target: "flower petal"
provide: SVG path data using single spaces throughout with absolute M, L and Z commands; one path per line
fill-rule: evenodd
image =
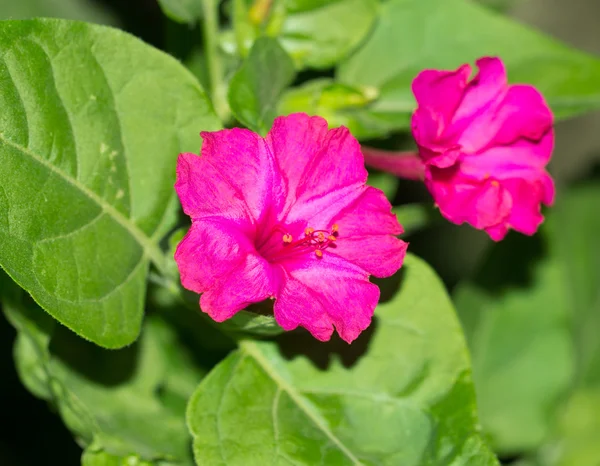
M 508 192 L 495 180 L 482 180 L 472 179 L 464 176 L 454 167 L 450 169 L 438 169 L 434 167 L 427 170 L 425 182 L 443 216 L 452 222 L 458 224 L 466 222 L 479 229 L 484 229 L 502 223 L 507 219 L 512 207 L 512 199 Z
M 222 276 L 226 276 L 240 264 L 248 254 L 254 253 L 254 248 L 245 234 L 242 233 L 236 225 L 224 219 L 213 218 L 194 221 L 189 231 L 179 244 L 175 253 L 175 260 L 180 271 L 182 286 L 197 293 L 203 293 L 213 286 Z
M 286 330 L 291 330 L 299 326 L 306 328 L 316 338 L 322 341 L 328 340 L 331 336 L 334 325 L 342 339 L 350 344 L 361 332 L 368 327 L 379 298 L 379 288 L 368 281 L 367 276 L 362 270 L 331 254 L 325 254 L 321 259 L 313 257 L 310 263 L 303 261 L 288 263 L 282 268 L 285 278 L 277 296 L 274 308 L 275 320 Z
M 440 134 L 451 121 L 454 114 L 463 97 L 471 71 L 470 65 L 466 64 L 453 71 L 429 70 L 425 70 L 418 74 L 412 84 L 412 90 L 417 102 L 419 108 L 427 108 L 431 113 L 431 118 L 439 123 Z M 430 132 L 427 136 L 431 137 Z
M 508 88 L 506 72 L 504 65 L 500 59 L 496 57 L 482 57 L 475 62 L 479 69 L 476 76 L 469 82 L 460 105 L 456 108 L 456 112 L 452 118 L 453 123 L 460 124 L 461 120 L 478 117 L 482 110 L 486 109 L 498 99 L 502 99 Z
M 203 157 L 189 153 L 184 153 L 179 156 L 177 163 L 177 179 L 175 187 L 184 211 L 188 215 L 193 218 L 201 218 L 207 216 L 218 216 L 232 220 L 238 223 L 250 224 L 252 220 L 248 207 L 241 192 L 233 186 L 226 182 L 223 175 Z
M 243 197 L 253 219 L 259 222 L 265 218 L 282 209 L 285 198 L 285 190 L 284 183 L 273 156 L 264 139 L 247 129 L 234 128 L 234 129 L 200 133 L 204 139 L 202 150 L 202 155 L 221 175 L 227 184 Z
M 552 131 L 553 117 L 551 111 L 541 95 L 534 87 L 526 85 L 511 85 L 507 90 L 505 96 L 495 101 L 490 101 L 490 105 L 486 109 L 470 120 L 468 125 L 462 131 L 459 141 L 464 150 L 471 152 L 481 151 L 490 146 L 511 145 L 517 141 L 525 139 L 535 143 Z
M 382 191 L 368 186 L 359 198 L 333 218 L 332 222 L 338 225 L 339 236 L 334 248 L 326 250 L 325 254 L 335 254 L 360 267 L 367 272 L 378 277 L 385 277 L 393 275 L 401 266 L 406 252 L 407 243 L 395 237 L 404 232 L 395 215 L 391 213 L 391 206 Z
M 221 322 L 230 318 L 238 312 L 251 304 L 259 302 L 275 295 L 278 281 L 274 270 L 265 259 L 255 253 L 248 254 L 242 262 L 226 276 L 221 276 L 210 289 L 201 295 L 200 302 L 201 310 L 209 315 L 214 321 Z
M 364 159 L 358 142 L 344 126 L 326 132 L 327 124 L 325 120 L 319 117 L 310 117 L 304 114 L 294 114 L 277 118 L 267 138 L 287 182 L 288 193 L 286 203 L 286 222 L 293 223 L 302 220 L 309 223 L 316 215 L 324 224 L 336 213 L 355 198 L 366 181 L 367 172 L 364 166 Z M 312 225 L 315 229 L 320 226 Z

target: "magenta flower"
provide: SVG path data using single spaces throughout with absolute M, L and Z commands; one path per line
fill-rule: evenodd
M 541 94 L 530 85 L 508 85 L 504 65 L 499 58 L 482 58 L 476 61 L 479 73 L 470 81 L 471 67 L 465 64 L 455 71 L 425 70 L 415 78 L 412 87 L 418 106 L 412 117 L 412 130 L 425 166 L 424 180 L 443 216 L 455 223 L 467 222 L 476 228 L 485 230 L 493 240 L 501 240 L 511 228 L 531 236 L 543 220 L 539 204 L 551 205 L 554 197 L 553 181 L 545 170 L 553 149 L 553 116 Z
M 186 214 L 192 218 L 192 227 L 178 247 L 175 255 L 184 287 L 201 294 L 200 307 L 216 321 L 222 322 L 253 303 L 274 297 L 274 316 L 279 325 L 287 331 L 302 325 L 323 342 L 331 337 L 334 325 L 342 339 L 350 343 L 369 325 L 379 297 L 379 287 L 369 282 L 369 275 L 389 277 L 401 267 L 407 244 L 396 237 L 403 231 L 382 192 L 365 185 L 367 175 L 359 145 L 344 126 L 330 131 L 324 118 L 295 114 L 277 118 L 266 139 L 244 128 L 200 133 L 204 140 L 200 157 L 194 154 L 181 154 L 178 161 L 176 189 Z

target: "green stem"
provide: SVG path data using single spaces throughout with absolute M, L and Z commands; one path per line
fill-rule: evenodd
M 202 0 L 202 4 L 204 16 L 203 33 L 204 31 L 204 43 L 210 83 L 210 93 L 217 116 L 223 121 L 227 120 L 229 116 L 229 109 L 227 104 L 223 79 L 223 69 L 221 60 L 219 54 L 219 44 L 218 40 L 219 28 L 219 0 Z

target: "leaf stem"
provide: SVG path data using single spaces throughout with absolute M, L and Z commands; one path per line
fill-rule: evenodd
M 227 120 L 229 116 L 229 110 L 225 93 L 225 88 L 223 80 L 223 68 L 220 56 L 218 39 L 219 29 L 219 0 L 202 0 L 202 5 L 204 16 L 203 30 L 204 36 L 204 44 L 209 75 L 210 95 L 217 115 L 223 122 Z

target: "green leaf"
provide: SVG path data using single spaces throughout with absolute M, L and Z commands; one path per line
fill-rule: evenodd
M 189 436 L 185 427 L 184 415 L 186 402 L 202 375 L 173 332 L 163 321 L 153 317 L 147 320 L 140 340 L 128 348 L 116 351 L 104 350 L 79 338 L 48 316 L 21 290 L 13 284 L 3 287 L 3 308 L 7 317 L 18 332 L 14 353 L 17 370 L 22 381 L 33 394 L 52 403 L 67 426 L 85 447 L 84 465 L 149 464 L 132 460 L 175 462 L 189 465 Z
M 368 115 L 368 105 L 377 98 L 377 89 L 372 87 L 356 88 L 336 82 L 328 77 L 309 81 L 300 86 L 289 89 L 282 96 L 279 106 L 279 113 L 286 114 L 301 112 L 324 117 L 331 127 L 347 126 L 354 136 L 361 139 L 379 135 L 380 127 L 386 123 L 378 119 L 374 121 Z M 398 123 L 394 121 L 387 124 L 391 129 Z
M 349 54 L 360 44 L 371 30 L 376 21 L 380 3 L 376 0 L 289 0 L 284 2 L 287 12 L 280 34 L 280 38 L 284 47 L 300 67 L 323 68 L 332 67 Z
M 576 347 L 578 365 L 575 383 L 581 386 L 594 386 L 600 390 L 600 340 L 597 333 L 600 327 L 600 244 L 598 240 L 600 228 L 600 216 L 598 215 L 600 203 L 600 186 L 591 184 L 563 192 L 548 221 L 549 237 L 552 251 L 563 266 L 564 283 L 570 305 L 573 337 Z
M 454 299 L 468 338 L 473 357 L 473 370 L 482 424 L 490 438 L 496 451 L 509 454 L 533 450 L 541 445 L 549 435 L 559 402 L 569 388 L 574 371 L 573 348 L 568 320 L 569 306 L 563 285 L 564 277 L 558 263 L 552 259 L 537 260 L 527 257 L 527 250 L 535 250 L 538 239 L 512 236 L 496 245 L 487 261 L 474 275 L 475 279 L 463 282 L 456 291 Z M 516 270 L 526 274 L 523 280 L 514 281 Z M 506 284 L 509 277 L 514 282 Z
M 98 3 L 90 0 L 21 0 L 17 1 L 6 1 L 0 2 L 0 19 L 28 19 L 36 17 L 53 17 L 67 19 L 88 21 L 100 24 L 116 24 L 116 18 Z
M 559 447 L 555 447 L 542 452 L 542 465 L 563 466 L 580 466 L 597 464 L 600 453 L 600 442 L 598 442 L 598 433 L 600 429 L 600 418 L 598 414 L 600 410 L 600 390 L 591 390 L 583 389 L 575 393 L 568 402 L 562 414 L 557 430 L 557 436 L 555 440 Z
M 199 130 L 214 130 L 220 126 L 204 93 L 190 73 L 177 61 L 119 30 L 62 20 L 32 20 L 0 22 L 0 47 L 3 52 L 0 62 L 0 174 L 2 185 L 0 193 L 0 264 L 17 283 L 28 291 L 38 303 L 54 317 L 81 336 L 105 347 L 120 347 L 134 341 L 140 330 L 149 260 L 162 269 L 165 261 L 157 243 L 176 220 L 177 201 L 173 188 L 176 158 L 183 151 L 199 151 Z
M 488 55 L 499 55 L 506 63 L 510 82 L 532 83 L 541 91 L 557 116 L 563 118 L 579 114 L 600 107 L 600 60 L 587 54 L 571 49 L 555 40 L 508 19 L 472 2 L 461 0 L 391 0 L 382 4 L 378 22 L 373 32 L 363 46 L 338 67 L 337 77 L 341 82 L 354 86 L 371 86 L 378 89 L 380 98 L 364 114 L 364 118 L 381 119 L 385 122 L 396 121 L 395 129 L 409 128 L 409 116 L 416 106 L 410 88 L 412 80 L 424 68 L 455 69 L 463 63 L 472 63 L 476 58 Z M 392 129 L 383 123 L 378 131 L 385 135 Z
M 283 90 L 293 81 L 295 74 L 293 62 L 275 39 L 263 37 L 256 40 L 246 60 L 231 80 L 228 96 L 228 100 L 232 111 L 238 120 L 253 130 L 264 134 L 269 130 L 276 115 L 277 102 Z
M 468 356 L 459 324 L 442 285 L 431 269 L 414 256 L 408 256 L 401 275 L 401 291 L 388 302 L 381 303 L 376 310 L 376 320 L 368 331 L 337 357 L 331 354 L 341 343 L 322 344 L 312 340 L 299 345 L 301 350 L 315 353 L 313 360 L 301 355 L 285 356 L 274 343 L 245 341 L 206 377 L 190 400 L 187 414 L 189 427 L 194 437 L 194 453 L 197 464 L 257 466 L 267 464 L 326 465 L 497 465 L 497 461 L 486 446 L 477 430 L 476 410 Z M 294 339 L 294 334 L 288 334 L 288 343 Z
M 181 23 L 194 24 L 202 17 L 202 0 L 158 0 L 160 7 L 167 16 L 174 21 Z
M 379 2 L 375 0 L 283 0 L 276 1 L 260 0 L 253 2 L 250 8 L 248 0 L 234 0 L 233 5 L 233 20 L 238 51 L 243 57 L 255 38 L 264 35 L 278 38 L 286 51 L 290 54 L 298 68 L 330 68 L 352 52 L 364 39 L 370 31 L 377 18 Z

